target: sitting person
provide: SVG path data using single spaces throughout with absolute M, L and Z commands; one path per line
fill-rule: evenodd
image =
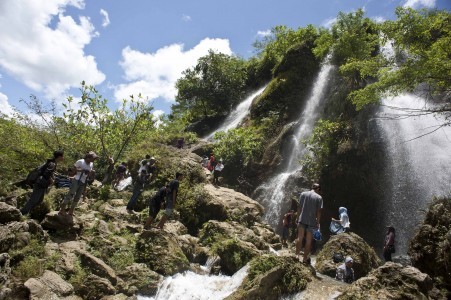
M 338 234 L 343 233 L 347 231 L 349 231 L 350 227 L 349 217 L 347 213 L 347 209 L 344 207 L 340 207 L 339 210 L 339 220 L 332 218 L 330 229 L 331 233 Z
M 354 280 L 354 271 L 352 267 L 353 265 L 353 259 L 349 256 L 345 258 L 345 263 L 344 263 L 338 267 L 336 271 L 336 275 L 335 279 L 346 283 L 352 283 Z

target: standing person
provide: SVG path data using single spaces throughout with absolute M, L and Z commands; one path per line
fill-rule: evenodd
M 343 232 L 349 231 L 350 225 L 349 218 L 346 207 L 340 207 L 339 210 L 339 218 L 338 220 L 333 218 L 332 216 L 331 220 L 332 220 L 330 227 L 330 231 L 335 234 L 345 233 Z
M 127 163 L 125 162 L 123 162 L 117 167 L 113 182 L 112 183 L 112 187 L 115 188 L 119 182 L 125 178 L 127 171 Z
M 282 240 L 282 244 L 283 246 L 287 246 L 287 240 L 290 234 L 290 228 L 292 223 L 292 219 L 295 213 L 293 209 L 289 209 L 291 210 L 285 214 L 283 218 L 283 225 Z
M 179 186 L 180 182 L 183 178 L 183 174 L 178 172 L 177 172 L 174 180 L 172 180 L 169 184 L 166 203 L 166 208 L 164 214 L 160 220 L 158 224 L 158 228 L 163 229 L 163 227 L 168 218 L 172 216 L 173 214 L 173 209 L 174 209 L 176 205 L 176 201 L 178 194 Z
M 216 164 L 215 160 L 215 156 L 214 153 L 211 153 L 210 158 L 208 163 L 207 168 L 210 172 L 213 171 Z
M 201 161 L 201 163 L 202 167 L 207 168 L 209 160 L 207 155 L 204 155 Z
M 163 204 L 167 195 L 168 189 L 169 189 L 169 185 L 165 185 L 164 187 L 160 188 L 160 190 L 154 195 L 150 201 L 149 206 L 149 216 L 146 220 L 145 224 L 144 229 L 149 229 L 152 223 L 155 219 Z
M 184 146 L 184 137 L 182 137 L 178 139 L 177 144 L 177 148 L 182 149 Z
M 21 210 L 22 215 L 28 215 L 30 211 L 38 205 L 43 201 L 45 192 L 46 192 L 48 187 L 53 184 L 54 180 L 54 172 L 56 171 L 57 163 L 62 161 L 64 158 L 64 152 L 59 150 L 53 152 L 53 158 L 47 159 L 46 163 L 39 168 L 38 173 L 38 177 L 36 181 L 33 186 L 33 191 L 30 197 L 25 205 Z
M 321 210 L 323 207 L 323 200 L 319 193 L 321 189 L 320 185 L 318 183 L 314 183 L 310 191 L 301 193 L 300 200 L 298 208 L 298 237 L 296 243 L 296 255 L 298 256 L 300 252 L 301 244 L 305 235 L 306 237 L 306 242 L 304 250 L 303 261 L 304 265 L 309 263 L 309 256 L 311 249 L 312 244 L 313 234 L 319 228 L 320 224 Z
M 335 279 L 347 283 L 351 284 L 350 283 L 354 282 L 355 278 L 354 277 L 354 271 L 352 267 L 353 265 L 353 260 L 350 256 L 346 257 L 346 258 L 344 263 L 338 267 L 336 271 L 336 275 Z
M 74 165 L 77 172 L 72 180 L 71 185 L 69 192 L 65 197 L 62 204 L 60 209 L 59 214 L 66 215 L 66 208 L 70 201 L 72 201 L 71 207 L 68 212 L 69 215 L 73 215 L 76 206 L 86 187 L 88 176 L 92 178 L 95 174 L 93 161 L 98 158 L 95 152 L 91 151 L 86 154 L 84 158 L 77 161 Z
M 213 179 L 213 184 L 218 184 L 219 186 L 219 176 L 220 176 L 223 169 L 224 169 L 223 161 L 221 158 L 214 168 Z
M 145 185 L 147 182 L 149 178 L 149 174 L 147 173 L 147 169 L 142 169 L 140 173 L 139 173 L 135 183 L 133 187 L 133 193 L 127 205 L 126 209 L 128 213 L 133 213 L 134 205 L 135 207 L 136 203 L 144 189 Z
M 155 158 L 153 157 L 152 156 L 149 160 L 149 162 L 147 168 L 147 172 L 149 176 L 149 182 L 151 182 L 155 179 L 157 171 L 157 162 Z
M 143 170 L 146 170 L 147 173 L 147 169 L 150 163 L 149 161 L 151 160 L 151 157 L 148 153 L 145 157 L 145 159 L 141 160 L 139 164 L 140 166 L 140 167 L 138 171 L 139 175 Z
M 395 228 L 392 226 L 387 226 L 387 231 L 385 237 L 384 243 L 383 254 L 385 261 L 392 261 L 392 256 L 391 258 L 392 253 L 395 253 Z

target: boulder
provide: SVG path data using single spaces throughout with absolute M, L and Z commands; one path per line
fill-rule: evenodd
M 66 296 L 71 295 L 74 291 L 73 286 L 69 283 L 65 281 L 57 274 L 51 271 L 46 270 L 41 277 L 37 278 L 31 278 L 26 281 L 24 285 L 29 289 L 30 293 L 30 299 L 61 299 L 61 296 Z
M 311 282 L 315 275 L 314 270 L 302 264 L 293 256 L 284 256 L 264 255 L 253 259 L 250 263 L 248 274 L 238 289 L 225 299 L 229 300 L 264 299 L 279 299 L 282 295 L 298 293 L 306 288 L 308 282 Z
M 46 240 L 47 236 L 39 225 L 33 220 L 28 220 L 23 222 L 11 222 L 6 225 L 0 227 L 0 253 L 4 252 L 8 252 L 9 249 L 13 247 L 16 248 L 20 248 L 26 246 L 29 242 L 32 237 L 42 240 Z
M 426 274 L 411 266 L 404 267 L 400 264 L 388 262 L 382 266 L 372 271 L 365 277 L 361 278 L 348 287 L 338 298 L 339 300 L 352 299 L 429 299 L 428 295 L 433 289 L 433 284 L 431 278 Z
M 120 221 L 125 221 L 131 223 L 139 224 L 140 223 L 140 219 L 138 214 L 130 213 L 127 212 L 125 206 L 118 206 L 114 207 L 112 206 L 108 203 L 104 203 L 98 209 L 105 219 L 109 221 L 111 220 Z
M 11 273 L 10 262 L 10 255 L 7 253 L 1 253 L 0 256 L 0 286 L 3 286 L 8 280 Z
M 107 278 L 114 286 L 117 282 L 117 277 L 115 271 L 102 260 L 98 258 L 86 251 L 81 250 L 77 251 L 79 255 L 82 267 L 89 269 L 92 273 L 103 278 Z
M 2 202 L 4 202 L 9 205 L 15 207 L 17 207 L 17 197 L 13 195 L 5 197 L 1 199 L 0 200 Z
M 70 241 L 68 242 L 61 243 L 57 245 L 58 248 L 53 250 L 61 252 L 61 257 L 60 264 L 55 267 L 57 271 L 61 270 L 63 272 L 69 274 L 74 274 L 78 260 L 77 251 L 81 251 L 86 250 L 87 246 L 84 241 Z M 48 242 L 46 245 L 46 250 L 47 252 L 47 244 L 49 248 L 51 247 Z M 48 250 L 51 254 L 51 249 L 48 249 Z
M 215 243 L 213 246 L 213 252 L 219 256 L 220 260 L 219 264 L 222 272 L 227 275 L 232 275 L 243 267 L 253 258 L 258 256 L 262 253 L 256 249 L 254 245 L 248 242 L 238 239 L 231 238 Z
M 42 227 L 47 230 L 58 231 L 66 231 L 79 235 L 83 227 L 82 223 L 74 216 L 64 215 L 60 215 L 56 210 L 47 214 L 41 224 Z
M 100 299 L 107 296 L 116 294 L 116 291 L 111 282 L 104 278 L 102 278 L 91 273 L 84 281 L 83 283 L 77 291 L 76 290 L 77 294 L 83 297 L 83 299 L 90 300 L 95 300 Z
M 381 265 L 381 262 L 375 252 L 361 237 L 354 233 L 343 233 L 343 234 L 331 236 L 330 240 L 326 243 L 318 254 L 316 260 L 316 266 L 317 271 L 328 276 L 335 277 L 337 267 L 344 262 L 334 263 L 332 260 L 334 253 L 340 253 L 345 257 L 350 255 L 353 259 L 353 268 L 355 272 L 355 278 L 357 279 L 366 275 L 373 269 Z
M 5 224 L 14 221 L 20 221 L 21 217 L 21 214 L 19 210 L 15 207 L 8 204 L 4 202 L 0 202 L 0 224 Z
M 450 265 L 451 259 L 451 199 L 446 198 L 436 199 L 430 204 L 423 223 L 418 229 L 411 241 L 408 252 L 411 257 L 412 265 L 431 276 L 434 280 L 439 288 L 442 288 L 448 291 L 448 297 L 451 297 L 451 269 Z
M 264 207 L 256 201 L 234 190 L 222 187 L 216 187 L 210 184 L 205 184 L 204 190 L 208 196 L 204 200 L 199 209 L 205 217 L 206 220 L 216 220 L 223 221 L 227 219 L 236 221 L 246 225 L 253 225 L 254 222 L 258 222 L 264 211 Z
M 136 243 L 135 252 L 135 261 L 139 263 L 145 263 L 150 269 L 166 276 L 172 275 L 189 269 L 189 262 L 178 243 L 177 239 L 175 235 L 166 231 L 157 229 L 152 229 L 150 230 L 145 230 L 140 234 Z
M 118 275 L 129 287 L 129 291 L 131 290 L 135 293 L 142 295 L 149 296 L 156 294 L 159 284 L 163 281 L 163 276 L 149 269 L 145 264 L 139 263 L 134 263 L 118 273 Z

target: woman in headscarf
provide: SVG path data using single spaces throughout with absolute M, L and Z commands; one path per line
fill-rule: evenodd
M 343 232 L 349 231 L 350 225 L 349 218 L 346 207 L 340 207 L 339 210 L 339 218 L 338 220 L 333 218 L 332 216 L 332 221 L 330 227 L 330 231 L 335 234 L 345 233 Z

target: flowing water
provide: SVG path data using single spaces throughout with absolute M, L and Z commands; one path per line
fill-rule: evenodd
M 227 117 L 224 121 L 219 128 L 207 135 L 204 139 L 209 140 L 213 138 L 215 133 L 221 131 L 227 132 L 227 131 L 236 127 L 241 123 L 244 118 L 248 115 L 253 99 L 258 96 L 263 92 L 266 86 L 266 85 L 255 92 L 250 95 L 235 108 Z
M 423 114 L 421 110 L 433 107 L 433 104 L 426 103 L 424 99 L 413 95 L 406 94 L 390 99 L 384 99 L 377 123 L 381 131 L 383 140 L 386 146 L 386 158 L 384 174 L 386 180 L 384 187 L 384 198 L 380 205 L 382 213 L 381 220 L 385 225 L 392 224 L 396 230 L 397 255 L 406 253 L 409 239 L 413 236 L 416 226 L 423 220 L 424 215 L 421 211 L 426 209 L 433 196 L 441 196 L 450 195 L 451 191 L 451 127 L 440 127 L 445 121 L 442 115 Z
M 202 275 L 189 271 L 165 278 L 162 284 L 159 286 L 157 294 L 153 297 L 138 296 L 138 300 L 177 300 L 181 299 L 188 300 L 200 300 L 223 299 L 232 293 L 240 286 L 248 271 L 248 266 L 245 266 L 232 276 L 218 275 Z
M 315 82 L 310 96 L 306 102 L 305 107 L 298 119 L 298 126 L 295 133 L 292 137 L 292 142 L 286 159 L 282 171 L 258 187 L 254 193 L 254 199 L 256 199 L 266 208 L 265 221 L 275 228 L 279 224 L 282 211 L 289 202 L 287 199 L 292 192 L 287 186 L 288 179 L 301 169 L 299 162 L 307 150 L 303 145 L 301 141 L 309 137 L 313 130 L 316 121 L 318 120 L 321 106 L 324 101 L 324 94 L 327 87 L 330 72 L 333 67 L 328 63 L 324 63 Z

